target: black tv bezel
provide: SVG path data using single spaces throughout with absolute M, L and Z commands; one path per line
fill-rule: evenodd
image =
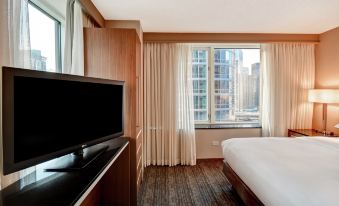
M 93 145 L 101 143 L 114 138 L 119 137 L 124 135 L 124 110 L 125 90 L 124 81 L 102 79 L 89 77 L 85 77 L 73 75 L 40 71 L 8 67 L 2 67 L 2 112 L 3 146 L 3 174 L 6 175 L 38 164 L 73 152 Z M 83 82 L 104 84 L 119 85 L 123 86 L 122 123 L 122 132 L 116 133 L 77 145 L 44 155 L 19 162 L 15 163 L 14 160 L 14 93 L 14 76 L 28 77 L 68 81 L 79 82 Z

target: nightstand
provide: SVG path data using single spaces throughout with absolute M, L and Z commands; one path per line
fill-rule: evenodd
M 338 134 L 334 134 L 332 133 L 329 135 L 325 135 L 320 131 L 313 129 L 288 129 L 288 137 L 292 137 L 305 136 L 318 136 L 335 137 L 339 137 L 339 135 Z

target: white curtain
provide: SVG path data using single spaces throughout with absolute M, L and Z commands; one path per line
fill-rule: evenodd
M 0 66 L 8 66 L 31 69 L 31 50 L 30 46 L 29 25 L 28 4 L 28 0 L 13 0 L 9 1 L 1 1 L 0 6 L 1 19 L 0 20 L 0 47 L 2 51 L 0 55 Z M 31 175 L 29 177 L 25 177 L 27 175 L 35 171 L 34 167 L 15 173 L 5 176 L 3 176 L 2 164 L 3 160 L 1 155 L 1 179 L 0 177 L 1 185 L 1 189 L 16 181 L 20 178 L 24 177 L 21 181 L 22 185 L 28 184 L 29 182 L 34 181 L 35 177 Z M 2 155 L 2 127 L 1 130 L 1 134 L 0 138 L 1 144 L 1 153 Z M 0 88 L 0 93 L 1 95 L 2 88 Z M 0 87 L 2 85 L 0 81 Z M 3 121 L 2 118 L 0 123 Z
M 68 0 L 66 10 L 66 18 L 65 41 L 64 60 L 63 69 L 63 73 L 79 75 L 84 76 L 84 53 L 83 40 L 83 15 L 81 5 L 75 0 Z
M 273 43 L 271 44 L 265 44 L 261 45 L 261 60 L 262 82 L 262 132 L 263 136 L 286 136 L 288 128 L 312 128 L 313 105 L 307 99 L 308 89 L 314 88 L 315 74 L 315 63 L 314 44 L 291 43 Z
M 179 129 L 180 148 L 182 148 L 180 152 L 180 163 L 184 165 L 196 165 L 196 152 L 195 137 L 194 114 L 193 89 L 192 72 L 192 67 L 191 63 L 192 59 L 191 55 L 192 53 L 190 46 L 181 44 L 177 44 L 177 95 L 176 110 L 177 108 L 177 129 Z
M 9 65 L 15 67 L 31 69 L 31 51 L 30 44 L 29 25 L 28 4 L 28 0 L 13 0 L 8 2 L 8 14 L 7 16 L 8 20 L 7 29 L 9 52 Z
M 191 75 L 191 46 L 184 44 L 154 43 L 146 43 L 144 47 L 144 106 L 145 104 L 144 125 L 145 132 L 144 139 L 144 159 L 146 165 L 167 165 L 171 166 L 179 164 L 188 165 L 195 165 L 196 161 L 195 138 L 193 112 L 193 95 Z

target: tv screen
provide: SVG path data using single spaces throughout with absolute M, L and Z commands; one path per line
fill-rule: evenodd
M 63 155 L 84 147 L 105 141 L 123 134 L 123 82 L 104 80 L 75 76 L 7 68 L 3 69 L 4 88 L 3 97 L 5 114 L 2 121 L 10 121 L 4 127 L 4 147 L 8 147 L 4 152 L 4 157 L 5 161 L 4 168 L 5 172 L 11 172 L 31 166 L 37 163 Z

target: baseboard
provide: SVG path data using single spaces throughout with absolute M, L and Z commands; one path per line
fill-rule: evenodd
M 223 158 L 200 158 L 196 160 L 198 161 L 196 162 L 210 161 L 222 161 L 225 159 Z

